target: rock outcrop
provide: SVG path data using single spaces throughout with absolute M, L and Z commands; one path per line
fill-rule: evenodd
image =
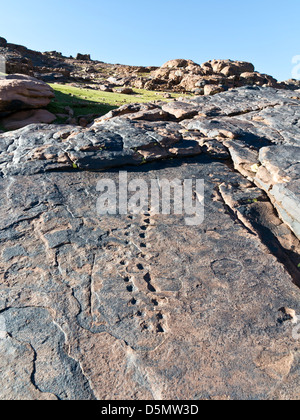
M 295 90 L 300 88 L 299 81 L 291 80 L 279 83 L 271 76 L 255 71 L 254 65 L 247 62 L 227 60 L 211 60 L 200 65 L 191 60 L 181 59 L 170 60 L 161 67 L 152 67 L 132 66 L 116 64 L 110 64 L 99 61 L 91 60 L 90 54 L 79 54 L 75 57 L 65 57 L 57 51 L 52 51 L 43 53 L 34 51 L 22 46 L 8 43 L 3 38 L 0 42 L 0 55 L 6 59 L 8 74 L 20 73 L 32 76 L 49 83 L 76 83 L 80 86 L 92 87 L 96 89 L 104 90 L 116 87 L 144 89 L 149 90 L 188 93 L 193 93 L 197 95 L 212 95 L 228 89 L 250 85 L 257 86 L 266 86 L 283 89 Z
M 13 76 L 8 76 L 0 80 L 0 113 L 7 113 L 27 109 L 37 109 L 45 107 L 50 103 L 51 99 L 55 96 L 51 87 L 45 83 L 31 77 L 20 75 L 11 75 Z
M 274 399 L 299 399 L 299 366 L 300 342 L 294 333 L 300 311 L 300 278 L 299 191 L 300 93 L 266 87 L 246 87 L 207 96 L 168 103 L 135 104 L 124 106 L 97 120 L 89 127 L 34 125 L 0 135 L 0 277 L 0 399 L 86 399 L 152 399 Z M 158 215 L 151 206 L 140 214 L 99 215 L 96 210 L 98 181 L 109 179 L 118 185 L 120 169 L 127 171 L 129 181 L 137 179 L 160 186 L 163 179 L 205 179 L 205 217 L 202 225 L 186 226 L 182 215 Z M 194 205 L 199 198 L 196 193 L 193 199 Z
M 0 124 L 6 129 L 16 129 L 21 128 L 31 123 L 52 123 L 56 118 L 53 114 L 43 109 L 51 102 L 51 99 L 55 97 L 53 90 L 49 85 L 30 76 L 19 75 L 15 75 L 7 76 L 0 79 Z
M 230 88 L 239 87 L 248 85 L 267 86 L 278 88 L 282 87 L 273 77 L 261 74 L 255 71 L 253 64 L 239 61 L 223 60 L 213 60 L 200 65 L 190 60 L 171 60 L 166 63 L 159 69 L 153 73 L 153 79 L 146 84 L 148 88 L 163 90 L 174 90 L 180 92 L 192 92 L 201 95 L 212 95 Z

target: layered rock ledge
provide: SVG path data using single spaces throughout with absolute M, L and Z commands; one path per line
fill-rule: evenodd
M 47 106 L 55 96 L 52 88 L 45 83 L 33 77 L 17 74 L 0 77 L 0 126 L 7 130 L 13 130 L 21 128 L 32 123 L 52 123 L 57 117 L 45 109 Z
M 299 192 L 300 92 L 247 86 L 211 96 L 167 103 L 137 104 L 123 107 L 99 119 L 86 129 L 71 126 L 35 125 L 0 135 L 0 242 L 0 372 L 0 399 L 295 399 L 299 398 L 299 341 L 293 332 L 300 312 L 300 271 Z M 198 178 L 205 180 L 205 220 L 201 226 L 186 226 L 183 216 L 154 214 L 150 208 L 141 215 L 98 216 L 96 209 L 98 180 L 109 178 L 118 184 L 119 168 L 128 171 L 128 178 L 152 181 Z

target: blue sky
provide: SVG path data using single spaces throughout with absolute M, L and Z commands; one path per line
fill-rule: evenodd
M 92 54 L 92 58 L 106 62 L 136 65 L 161 65 L 170 59 L 181 58 L 191 59 L 200 64 L 209 59 L 226 59 L 243 60 L 253 62 L 257 70 L 272 75 L 280 80 L 291 78 L 293 69 L 292 58 L 300 53 L 300 0 L 254 0 L 247 2 L 240 0 L 154 0 L 148 1 L 138 0 L 53 0 L 48 2 L 39 0 L 15 0 L 11 2 L 1 2 L 1 14 L 0 35 L 6 38 L 9 42 L 21 44 L 40 51 L 57 50 L 66 55 L 75 55 L 79 52 Z

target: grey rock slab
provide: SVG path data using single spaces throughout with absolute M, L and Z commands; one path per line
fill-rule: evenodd
M 102 170 L 108 168 L 131 164 L 140 165 L 144 159 L 138 153 L 139 149 L 152 146 L 157 144 L 165 148 L 170 147 L 182 139 L 179 131 L 182 127 L 175 123 L 169 122 L 155 122 L 151 123 L 130 121 L 121 119 L 115 119 L 85 130 L 80 128 L 39 125 L 33 125 L 17 131 L 0 135 L 0 169 L 3 175 L 22 175 L 67 169 Z
M 244 176 L 252 180 L 255 175 L 256 168 L 258 167 L 258 153 L 255 149 L 251 149 L 246 146 L 243 142 L 235 140 L 226 140 L 222 142 L 228 149 L 235 168 L 237 170 Z
M 0 260 L 0 314 L 4 319 L 8 341 L 0 341 L 2 351 L 0 364 L 5 370 L 5 386 L 0 387 L 0 399 L 17 396 L 31 399 L 53 397 L 64 400 L 85 399 L 251 399 L 291 399 L 299 394 L 299 342 L 293 339 L 293 324 L 280 310 L 287 307 L 299 314 L 299 293 L 284 265 L 277 260 L 259 239 L 233 218 L 216 192 L 221 184 L 249 186 L 249 182 L 223 163 L 201 156 L 182 163 L 173 161 L 148 165 L 142 168 L 129 168 L 128 179 L 144 180 L 149 186 L 151 181 L 198 178 L 205 180 L 205 220 L 200 226 L 186 226 L 184 215 L 162 215 L 146 211 L 140 215 L 99 216 L 96 210 L 98 181 L 108 178 L 118 183 L 119 172 L 115 170 L 103 173 L 52 173 L 1 179 L 0 202 L 5 212 L 0 213 L 1 256 L 5 252 L 11 257 Z M 5 358 L 11 347 L 21 347 L 12 358 Z M 39 210 L 30 215 L 30 202 Z M 30 367 L 23 373 L 25 355 Z M 12 250 L 17 244 L 22 244 L 23 250 Z M 259 191 L 249 197 L 260 197 Z
M 250 113 L 246 115 L 238 117 L 239 119 L 254 122 L 260 122 L 267 132 L 273 133 L 277 132 L 280 136 L 279 140 L 274 134 L 274 138 L 271 138 L 272 141 L 280 144 L 300 145 L 300 105 L 298 101 L 298 104 L 290 104 L 280 105 L 270 108 L 263 109 L 257 113 Z
M 181 120 L 192 118 L 198 114 L 200 110 L 200 107 L 195 105 L 184 102 L 177 101 L 173 101 L 162 106 L 162 110 L 174 116 L 176 119 Z
M 299 105 L 299 98 L 295 92 L 286 90 L 279 90 L 272 88 L 267 88 L 246 86 L 246 87 L 237 88 L 211 96 L 205 97 L 197 97 L 186 101 L 202 108 L 200 112 L 204 115 L 209 117 L 222 116 L 233 116 L 260 110 L 279 105 L 292 104 Z
M 1 385 L 1 400 L 15 401 L 22 400 L 57 400 L 57 398 L 54 394 L 50 394 L 40 391 L 32 381 L 32 375 L 34 374 L 35 366 L 35 355 L 33 350 L 28 342 L 22 343 L 8 335 L 4 338 L 0 338 L 0 365 L 1 377 L 0 381 Z
M 65 346 L 65 337 L 63 331 L 55 323 L 47 310 L 41 307 L 25 308 L 19 308 L 9 309 L 1 314 L 4 318 L 8 334 L 20 343 L 31 348 L 34 353 L 34 368 L 32 373 L 31 380 L 40 392 L 54 394 L 59 400 L 89 400 L 94 399 L 93 393 L 90 388 L 87 380 L 81 371 L 80 364 L 68 356 Z M 22 396 L 23 390 L 21 389 L 17 398 Z M 8 382 L 12 385 L 11 381 Z
M 282 139 L 281 135 L 275 130 L 265 125 L 235 117 L 221 117 L 210 119 L 205 119 L 201 116 L 200 118 L 196 118 L 190 121 L 185 121 L 185 127 L 189 130 L 199 130 L 204 136 L 211 137 L 218 137 L 236 139 L 240 139 L 248 145 L 253 147 L 260 148 L 268 145 L 272 142 L 276 143 L 280 143 Z

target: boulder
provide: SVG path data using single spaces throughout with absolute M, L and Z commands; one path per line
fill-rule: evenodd
M 171 69 L 166 67 L 163 67 L 158 69 L 153 73 L 153 77 L 155 78 L 168 79 L 170 74 L 171 74 Z
M 128 87 L 120 87 L 122 88 L 117 88 L 113 90 L 116 92 L 122 94 L 130 95 L 134 93 L 133 89 Z
M 30 60 L 26 60 L 23 58 L 20 60 L 15 60 L 7 61 L 6 64 L 6 73 L 11 74 L 9 75 L 16 74 L 20 74 L 24 75 L 33 76 L 33 68 L 32 64 Z
M 112 85 L 120 86 L 124 86 L 125 82 L 124 78 L 116 77 L 109 77 L 106 81 Z
M 228 75 L 236 74 L 240 74 L 246 72 L 254 72 L 255 70 L 253 64 L 246 62 L 241 61 L 223 60 L 212 60 L 211 63 L 212 68 L 215 73 L 220 73 L 225 70 L 225 73 L 232 73 Z
M 213 69 L 211 64 L 210 62 L 206 62 L 201 65 L 201 68 L 205 75 L 209 75 L 213 73 Z
M 10 75 L 5 78 L 0 80 L 0 113 L 9 113 L 26 109 L 38 109 L 46 107 L 55 96 L 52 88 L 47 84 L 32 77 L 21 75 Z
M 246 85 L 253 85 L 264 86 L 264 85 L 272 87 L 278 87 L 278 85 L 277 80 L 270 76 L 265 74 L 262 74 L 258 72 L 245 72 L 241 74 L 240 75 L 240 84 L 241 86 Z
M 233 66 L 228 66 L 224 67 L 221 71 L 221 73 L 225 75 L 226 77 L 235 76 L 237 73 L 237 67 Z
M 62 56 L 63 56 L 61 52 L 58 52 L 54 50 L 55 51 L 50 51 L 43 53 L 46 55 L 48 55 L 55 58 L 62 58 Z
M 224 88 L 221 86 L 215 85 L 211 85 L 205 85 L 204 88 L 204 94 L 205 96 L 214 95 L 216 94 L 224 91 Z
M 181 79 L 180 86 L 183 88 L 188 92 L 192 92 L 195 88 L 204 87 L 204 86 L 206 83 L 206 81 L 205 81 L 197 75 L 188 75 Z
M 293 79 L 289 79 L 289 80 L 282 82 L 281 85 L 284 89 L 285 88 L 293 90 L 297 90 L 300 89 L 300 80 Z
M 99 85 L 98 88 L 100 91 L 107 92 L 113 92 L 113 85 L 109 84 L 102 84 L 104 85 Z
M 145 83 L 148 83 L 146 82 L 150 80 L 147 78 L 139 77 L 137 78 L 132 82 L 132 86 L 135 88 L 140 89 L 144 89 Z
M 49 73 L 41 74 L 34 73 L 34 76 L 40 80 L 41 80 L 47 83 L 52 83 L 61 82 L 65 81 L 66 78 L 65 78 L 64 74 L 57 72 L 53 72 Z
M 168 69 L 179 68 L 185 68 L 189 66 L 190 65 L 196 65 L 196 63 L 191 60 L 181 59 L 174 59 L 176 60 L 171 60 L 165 63 L 162 67 L 164 70 L 164 68 Z
M 166 85 L 166 81 L 162 79 L 158 78 L 148 80 L 145 84 L 144 87 L 146 90 L 159 90 L 163 89 Z

